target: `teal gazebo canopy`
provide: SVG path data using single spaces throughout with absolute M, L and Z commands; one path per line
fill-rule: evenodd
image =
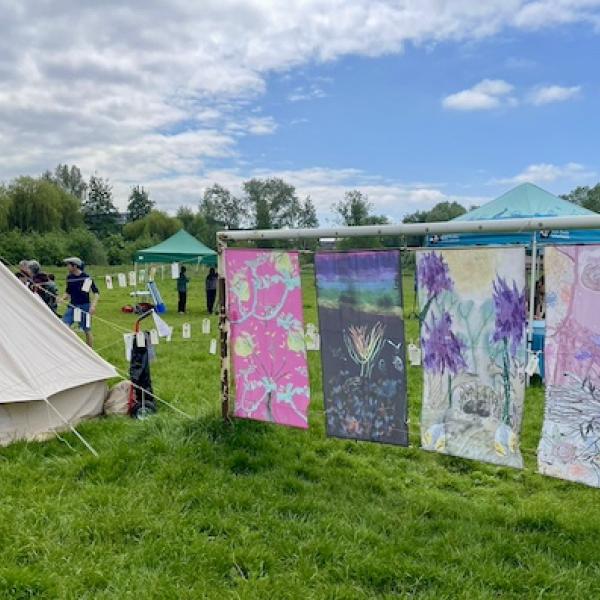
M 134 259 L 134 263 L 186 263 L 203 264 L 209 266 L 216 266 L 217 260 L 217 255 L 215 251 L 209 248 L 186 231 L 182 229 L 167 239 L 152 247 L 137 252 Z
M 480 220 L 488 220 L 493 221 L 518 218 L 531 218 L 597 215 L 596 213 L 554 195 L 531 183 L 523 183 L 481 207 L 453 219 L 456 223 Z M 532 233 L 526 232 L 516 233 L 489 233 L 449 234 L 434 239 L 428 238 L 426 244 L 445 247 L 504 244 L 532 244 Z M 600 242 L 600 230 L 581 230 L 575 231 L 559 230 L 542 233 L 536 232 L 537 244 L 576 244 Z

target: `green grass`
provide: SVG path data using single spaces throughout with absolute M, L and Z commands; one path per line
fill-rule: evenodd
M 140 423 L 126 418 L 105 418 L 86 423 L 79 428 L 101 454 L 96 460 L 71 433 L 63 436 L 75 450 L 59 440 L 36 444 L 19 443 L 0 450 L 0 598 L 300 598 L 335 599 L 411 597 L 428 598 L 591 598 L 600 597 L 600 498 L 596 490 L 536 475 L 534 455 L 541 423 L 543 389 L 528 389 L 522 440 L 527 469 L 520 471 L 420 451 L 418 447 L 421 370 L 410 368 L 411 449 L 325 438 L 318 354 L 309 353 L 313 390 L 309 432 L 245 421 L 226 426 L 219 420 L 218 358 L 208 355 L 208 338 L 199 334 L 204 301 L 201 275 L 192 271 L 189 306 L 194 340 L 182 342 L 180 332 L 184 318 L 174 314 L 174 282 L 158 282 L 171 312 L 166 319 L 178 329 L 172 344 L 160 343 L 152 374 L 158 393 L 195 417 L 188 420 L 163 407 L 156 417 Z M 121 332 L 95 321 L 96 347 L 120 369 L 126 369 Z M 105 291 L 103 281 L 99 316 L 130 330 L 134 319 L 119 310 L 129 300 L 125 290 Z M 315 321 L 316 307 L 312 277 L 307 272 L 304 283 L 306 321 Z M 415 320 L 409 321 L 407 339 L 418 337 Z M 411 286 L 406 280 L 407 308 L 412 306 Z M 92 269 L 97 277 L 108 270 Z

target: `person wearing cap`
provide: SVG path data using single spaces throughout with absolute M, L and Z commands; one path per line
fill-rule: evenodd
M 66 292 L 62 299 L 64 301 L 69 297 L 69 305 L 63 316 L 63 322 L 70 327 L 75 322 L 75 309 L 81 310 L 81 319 L 79 323 L 79 328 L 85 332 L 87 344 L 91 347 L 93 346 L 93 338 L 91 330 L 91 316 L 95 313 L 96 307 L 99 297 L 99 291 L 92 279 L 91 285 L 86 281 L 91 280 L 89 275 L 83 271 L 83 262 L 78 257 L 70 257 L 62 261 L 67 265 L 68 271 L 66 286 Z

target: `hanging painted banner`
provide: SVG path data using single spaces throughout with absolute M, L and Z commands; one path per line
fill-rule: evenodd
M 600 245 L 588 246 L 562 246 L 545 248 L 546 329 L 545 351 L 546 401 L 542 435 L 538 449 L 538 467 L 542 474 L 579 482 L 600 488 Z
M 521 248 L 487 248 L 462 250 L 422 251 L 417 252 L 417 269 L 421 332 L 421 343 L 424 380 L 421 427 L 422 444 L 425 449 L 517 468 L 524 467 L 519 444 L 525 383 L 526 335 L 525 249 Z
M 248 249 L 228 249 L 224 252 L 231 351 L 236 392 L 235 416 L 303 428 L 308 428 L 309 385 L 302 310 L 298 253 Z
M 315 266 L 321 339 L 321 352 L 323 371 L 323 385 L 328 435 L 338 437 L 408 445 L 404 328 L 402 306 L 402 286 L 399 250 L 385 251 L 330 252 L 315 255 Z

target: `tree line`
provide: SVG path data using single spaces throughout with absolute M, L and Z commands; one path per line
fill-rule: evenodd
M 138 250 L 156 244 L 183 228 L 211 248 L 215 248 L 217 231 L 225 229 L 254 228 L 258 229 L 311 228 L 320 226 L 315 205 L 310 195 L 300 199 L 295 188 L 280 178 L 253 178 L 243 183 L 239 197 L 217 182 L 203 191 L 196 209 L 181 206 L 174 217 L 157 209 L 147 190 L 137 184 L 130 189 L 126 213 L 119 213 L 114 203 L 113 191 L 109 180 L 95 174 L 85 181 L 78 166 L 60 164 L 52 171 L 47 171 L 38 177 L 21 176 L 6 184 L 0 184 L 0 256 L 13 263 L 25 257 L 34 257 L 44 264 L 58 264 L 67 255 L 77 255 L 90 264 L 127 264 Z M 358 190 L 350 190 L 330 208 L 338 224 L 347 226 L 390 224 L 389 218 L 376 212 L 367 195 Z M 468 211 L 458 202 L 441 202 L 429 210 L 416 211 L 404 217 L 403 223 L 414 223 L 450 220 Z M 424 239 L 417 237 L 387 237 L 378 238 L 355 238 L 337 241 L 337 246 L 343 249 L 355 247 L 371 248 L 421 244 Z M 578 187 L 562 198 L 600 213 L 600 183 L 594 187 Z M 315 248 L 317 240 L 262 242 L 263 246 Z

